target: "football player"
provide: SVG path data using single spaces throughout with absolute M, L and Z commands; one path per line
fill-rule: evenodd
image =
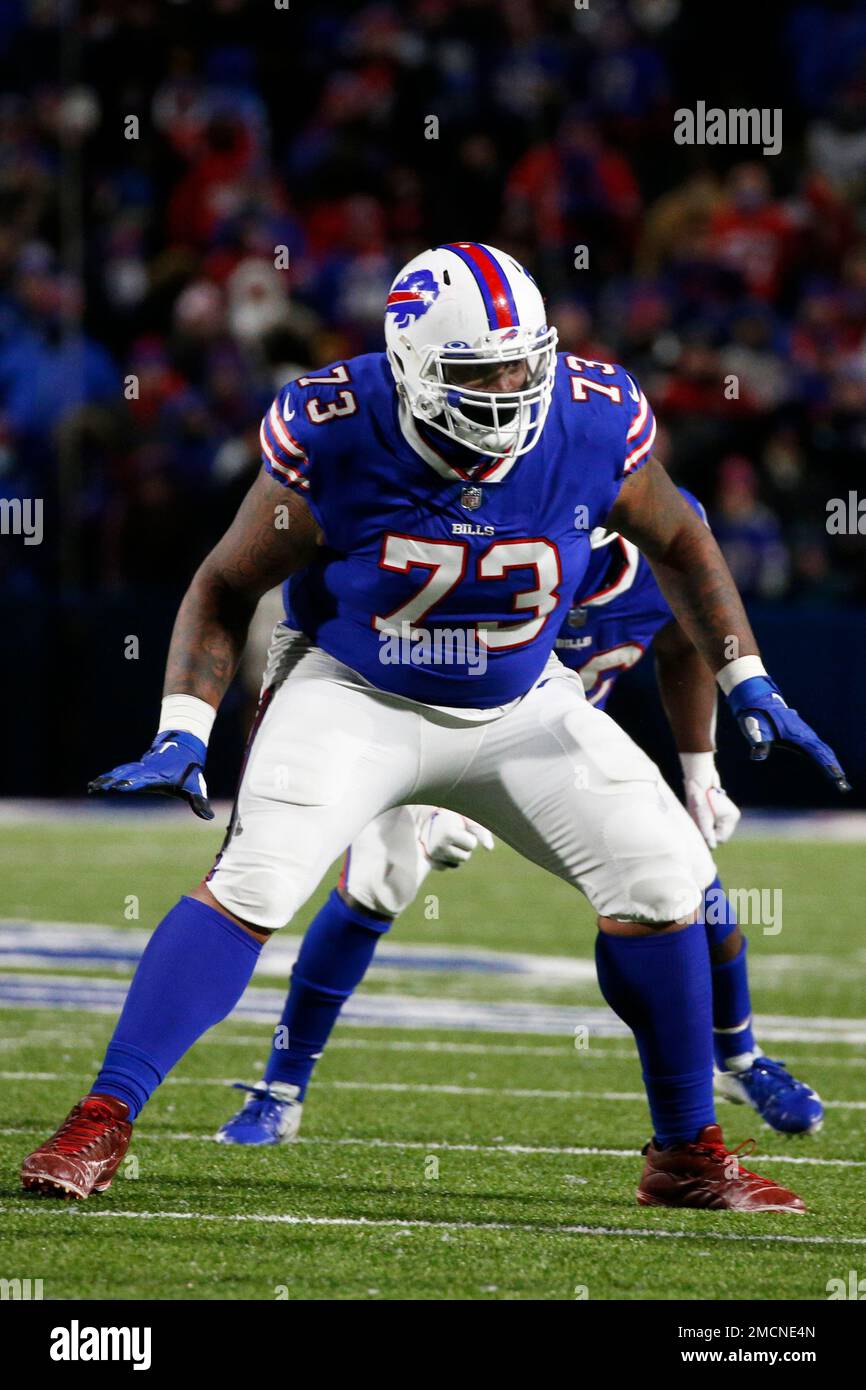
M 293 574 L 291 600 L 305 640 L 271 652 L 275 670 L 256 720 L 226 841 L 207 878 L 170 910 L 147 943 L 93 1089 L 22 1166 L 23 1185 L 48 1194 L 83 1197 L 109 1186 L 129 1144 L 133 1121 L 160 1082 L 201 1035 L 230 1013 L 246 987 L 263 944 L 305 901 L 331 862 L 382 812 L 402 804 L 439 804 L 476 821 L 584 893 L 599 915 L 596 951 L 601 992 L 637 1038 L 653 1126 L 637 1199 L 646 1205 L 801 1211 L 803 1200 L 775 1182 L 746 1171 L 727 1151 L 714 1114 L 710 960 L 705 929 L 694 917 L 716 872 L 702 835 L 652 763 L 607 714 L 586 701 L 581 678 L 558 662 L 553 644 L 590 558 L 590 533 L 600 526 L 622 533 L 646 554 L 672 610 L 718 679 L 755 757 L 764 759 L 775 741 L 806 751 L 838 787 L 848 786 L 834 753 L 788 706 L 765 670 L 732 578 L 710 533 L 651 456 L 656 424 L 647 399 L 623 367 L 560 354 L 535 281 L 511 256 L 479 243 L 455 242 L 424 252 L 403 268 L 386 300 L 386 351 L 335 363 L 283 387 L 261 425 L 264 465 L 228 531 L 197 571 L 181 605 L 171 640 L 157 737 L 143 758 L 96 779 L 92 789 L 180 795 L 201 815 L 211 818 L 203 772 L 208 734 L 239 660 L 252 612 L 263 593 Z
M 555 645 L 561 660 L 580 672 L 589 702 L 604 709 L 617 677 L 636 663 L 652 644 L 659 691 L 678 750 L 688 810 L 711 850 L 731 838 L 741 814 L 722 788 L 714 757 L 717 692 L 710 670 L 674 616 L 645 558 L 621 535 L 602 531 L 594 536 L 593 559 L 585 579 L 584 595 L 569 613 Z M 823 1122 L 823 1105 L 813 1089 L 792 1076 L 782 1062 L 765 1056 L 753 1037 L 745 939 L 734 910 L 717 876 L 705 893 L 703 916 L 711 955 L 716 1092 L 730 1100 L 752 1105 L 771 1128 L 789 1134 L 818 1132 Z M 705 511 L 696 498 L 682 487 L 680 493 L 706 523 Z
M 399 807 L 385 813 L 364 830 L 348 851 L 340 882 L 306 931 L 263 1079 L 253 1086 L 237 1085 L 249 1094 L 242 1108 L 217 1132 L 220 1143 L 266 1145 L 289 1142 L 298 1137 L 305 1094 L 314 1069 L 360 968 L 366 969 L 381 937 L 415 897 L 431 869 L 460 866 L 479 843 L 492 849 L 488 831 L 440 807 Z M 623 537 L 600 530 L 591 537 L 593 553 L 580 591 L 554 644 L 562 662 L 580 674 L 589 701 L 603 709 L 617 678 L 653 645 L 659 686 L 680 756 L 689 811 L 710 848 L 730 839 L 741 813 L 721 787 L 714 756 L 716 686 L 709 668 L 676 622 L 645 558 Z M 717 877 L 705 894 L 703 917 L 711 953 L 716 1091 L 734 1101 L 751 1104 L 771 1127 L 783 1133 L 817 1132 L 823 1121 L 823 1104 L 812 1088 L 794 1078 L 780 1061 L 765 1056 L 753 1037 L 745 939 Z M 702 505 L 685 488 L 679 491 L 705 521 Z M 288 592 L 283 627 L 294 626 Z

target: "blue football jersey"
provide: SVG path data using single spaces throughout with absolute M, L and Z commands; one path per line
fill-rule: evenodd
M 556 640 L 555 651 L 562 662 L 580 673 L 588 700 L 597 706 L 604 707 L 619 676 L 638 662 L 646 652 L 658 630 L 673 618 L 673 613 L 658 585 L 648 562 L 632 543 L 616 535 L 594 550 L 580 587 Z M 705 523 L 706 514 L 701 503 L 686 489 L 680 488 L 681 493 Z
M 304 497 L 322 530 L 324 542 L 315 561 L 286 585 L 287 620 L 377 688 L 428 704 L 483 709 L 498 706 L 524 694 L 540 676 L 590 561 L 590 532 L 605 522 L 624 479 L 647 462 L 656 427 L 647 399 L 622 366 L 559 355 L 547 423 L 536 446 L 519 458 L 481 459 L 463 450 L 445 452 L 401 405 L 384 352 L 341 362 L 293 381 L 280 392 L 262 423 L 261 438 L 265 470 Z

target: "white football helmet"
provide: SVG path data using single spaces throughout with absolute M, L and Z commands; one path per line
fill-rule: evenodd
M 414 258 L 398 273 L 386 301 L 385 330 L 387 353 L 398 391 L 413 416 L 468 449 L 482 455 L 515 457 L 531 450 L 538 441 L 548 412 L 556 368 L 557 332 L 547 324 L 542 296 L 530 274 L 508 254 L 478 243 L 458 242 L 436 247 Z M 489 389 L 494 381 L 503 389 Z

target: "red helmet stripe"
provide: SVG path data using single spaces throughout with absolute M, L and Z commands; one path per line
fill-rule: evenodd
M 515 301 L 507 278 L 496 260 L 483 245 L 475 243 L 464 242 L 445 244 L 442 249 L 450 250 L 460 257 L 472 272 L 482 294 L 487 312 L 489 328 L 494 329 L 518 326 L 519 322 Z

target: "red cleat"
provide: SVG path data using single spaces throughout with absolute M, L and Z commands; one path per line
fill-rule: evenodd
M 102 1192 L 109 1187 L 127 1150 L 132 1132 L 132 1125 L 126 1118 L 129 1112 L 126 1104 L 111 1095 L 89 1094 L 79 1102 L 52 1136 L 25 1159 L 20 1173 L 24 1189 L 62 1198 L 85 1199 L 93 1192 Z
M 745 1144 L 732 1151 L 726 1149 L 720 1127 L 714 1124 L 705 1126 L 695 1142 L 659 1149 L 652 1140 L 645 1148 L 646 1163 L 637 1192 L 638 1205 L 752 1212 L 778 1211 L 803 1212 L 807 1209 L 801 1198 L 772 1180 L 758 1175 L 742 1167 L 738 1156 Z M 755 1145 L 752 1139 L 745 1143 Z

